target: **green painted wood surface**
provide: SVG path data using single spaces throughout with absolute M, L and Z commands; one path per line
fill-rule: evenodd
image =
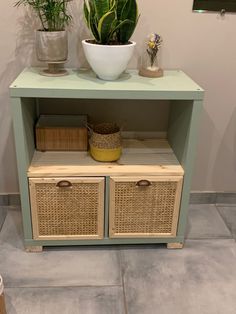
M 13 120 L 14 131 L 16 151 L 19 182 L 23 220 L 23 224 L 24 234 L 25 238 L 32 238 L 31 215 L 29 199 L 28 184 L 27 171 L 32 159 L 35 150 L 34 139 L 34 126 L 36 114 L 35 113 L 35 99 L 16 98 L 12 98 L 11 100 Z
M 193 167 L 195 156 L 197 136 L 198 122 L 199 118 L 202 108 L 202 101 L 195 101 L 194 102 L 184 101 L 173 101 L 171 104 L 170 116 L 169 121 L 168 138 L 169 142 L 185 172 L 181 200 L 180 213 L 179 217 L 178 230 L 178 236 L 184 236 L 187 219 L 187 214 L 189 203 L 189 199 L 191 186 Z
M 50 98 L 61 98 L 116 99 L 203 99 L 203 90 L 182 71 L 165 71 L 164 77 L 156 79 L 146 78 L 139 76 L 136 70 L 129 70 L 116 81 L 111 82 L 98 79 L 93 72 L 86 70 L 69 70 L 69 75 L 61 77 L 47 77 L 39 75 L 41 68 L 30 68 L 24 70 L 10 86 L 10 91 L 11 97 L 27 97 Z
M 25 243 L 27 245 L 40 245 L 44 246 L 51 245 L 90 245 L 160 243 L 183 242 L 185 229 L 193 165 L 196 143 L 196 138 L 198 118 L 201 110 L 204 91 L 185 74 L 181 71 L 165 71 L 165 76 L 160 79 L 155 79 L 143 78 L 137 75 L 137 71 L 128 71 L 120 80 L 113 82 L 107 82 L 99 80 L 91 72 L 70 70 L 68 76 L 57 78 L 44 77 L 39 75 L 40 68 L 26 69 L 15 81 L 10 88 L 16 146 L 19 179 L 21 196 Z M 170 238 L 120 239 L 109 239 L 108 234 L 109 210 L 108 206 L 109 202 L 109 178 L 106 179 L 105 230 L 104 228 L 105 238 L 102 240 L 76 240 L 38 241 L 32 239 L 31 217 L 29 200 L 28 183 L 26 173 L 34 151 L 34 138 L 33 127 L 37 116 L 38 98 L 51 98 L 72 98 L 81 99 L 85 98 L 104 99 L 144 99 L 149 100 L 153 99 L 160 100 L 162 99 L 171 100 L 171 106 L 168 130 L 168 138 L 175 153 L 185 171 L 185 175 L 182 196 L 177 237 Z
M 113 245 L 125 244 L 123 245 L 132 244 L 159 244 L 172 243 L 179 242 L 183 243 L 185 238 L 181 237 L 175 237 L 173 238 L 132 238 L 134 239 L 129 238 L 115 239 L 105 238 L 101 240 L 46 240 L 39 240 L 25 239 L 24 244 L 25 242 L 25 246 L 63 246 L 82 245 L 80 246 L 89 245 Z

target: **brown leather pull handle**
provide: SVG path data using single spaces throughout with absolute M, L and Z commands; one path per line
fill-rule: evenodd
M 63 181 L 59 181 L 56 185 L 56 187 L 63 188 L 67 188 L 72 187 L 72 183 L 66 180 L 61 180 Z
M 146 187 L 151 186 L 151 182 L 147 180 L 141 180 L 137 182 L 136 185 L 136 186 L 141 187 Z

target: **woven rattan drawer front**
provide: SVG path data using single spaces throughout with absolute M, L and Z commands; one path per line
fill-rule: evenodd
M 33 235 L 34 239 L 54 240 L 63 239 L 102 239 L 104 231 L 104 178 L 99 177 L 91 178 L 82 178 L 29 178 L 30 196 L 32 217 Z
M 110 182 L 110 200 L 109 233 L 110 237 L 114 238 L 127 237 L 125 238 L 138 237 L 172 237 L 176 236 L 180 201 L 183 177 L 179 176 L 174 177 L 170 176 L 157 177 L 153 177 L 125 177 L 111 177 Z

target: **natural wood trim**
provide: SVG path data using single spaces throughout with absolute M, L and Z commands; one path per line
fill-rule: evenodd
M 159 68 L 157 71 L 152 71 L 142 67 L 139 71 L 139 75 L 145 77 L 152 78 L 156 78 L 163 77 L 163 70 Z
M 114 238 L 115 236 L 115 231 L 114 233 L 115 227 L 115 179 L 112 177 L 110 177 L 109 184 L 109 203 L 108 207 L 109 209 L 109 237 Z
M 171 243 L 167 243 L 167 248 L 170 249 L 182 249 L 184 245 L 184 243 L 180 242 L 175 242 Z
M 87 240 L 102 240 L 104 238 L 102 233 L 102 235 L 96 234 L 98 235 L 78 235 L 80 236 L 72 235 L 57 235 L 43 236 L 39 236 L 33 240 L 42 240 L 40 241 L 48 240 L 46 241 L 50 240 L 54 241 L 59 240 L 63 241 L 66 240 L 82 240 L 80 241 Z
M 38 239 L 39 235 L 38 222 L 37 208 L 36 195 L 36 189 L 35 184 L 39 182 L 37 179 L 29 179 L 29 192 L 31 211 L 32 230 L 33 235 L 33 239 Z M 42 180 L 40 181 L 41 182 L 42 182 Z
M 65 181 L 63 180 L 69 181 L 73 184 L 74 183 L 100 183 L 104 181 L 104 177 L 58 177 L 52 178 L 54 177 L 45 177 L 47 178 L 41 177 L 43 178 L 29 178 L 29 182 L 33 184 L 40 183 L 55 183 L 55 184 L 61 181 Z
M 1 295 L 0 293 L 0 314 L 7 314 L 6 311 L 5 300 L 4 291 Z
M 103 239 L 104 237 L 104 219 L 105 203 L 104 199 L 105 189 L 105 178 L 103 178 L 99 183 L 99 195 L 98 220 L 98 239 Z
M 176 236 L 177 232 L 178 223 L 180 207 L 181 198 L 182 194 L 183 178 L 184 177 L 178 177 L 180 178 L 176 178 L 177 186 L 175 202 L 173 215 L 172 226 L 172 236 Z
M 31 253 L 39 253 L 43 251 L 43 247 L 41 246 L 25 246 L 25 251 Z
M 128 176 L 124 177 L 120 176 L 111 176 L 111 179 L 115 182 L 138 182 L 138 181 L 143 179 L 152 181 L 153 182 L 179 182 L 182 180 L 182 176 L 181 174 L 178 176 L 147 176 L 144 174 L 140 175 L 142 176 Z
M 111 229 L 110 237 L 115 239 L 116 238 L 150 238 L 173 238 L 174 236 L 170 233 L 123 233 L 118 235 L 112 230 Z
M 136 165 L 131 166 L 109 165 L 104 165 L 96 166 L 90 165 L 92 166 L 69 166 L 65 168 L 62 166 L 58 167 L 54 166 L 50 167 L 46 167 L 30 168 L 28 172 L 28 177 L 34 178 L 41 177 L 57 177 L 65 176 L 63 177 L 80 176 L 111 176 L 115 175 L 126 176 L 131 176 L 129 175 L 138 176 L 145 174 L 149 176 L 167 175 L 171 175 L 175 176 L 184 174 L 183 168 L 180 166 L 174 166 Z

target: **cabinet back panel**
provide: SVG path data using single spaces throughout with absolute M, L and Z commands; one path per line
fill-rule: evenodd
M 87 114 L 91 123 L 109 122 L 113 121 L 122 127 L 122 131 L 159 132 L 163 132 L 167 131 L 169 111 L 169 101 L 161 101 L 151 100 L 147 101 L 143 100 L 104 100 L 84 99 L 80 100 L 72 99 L 39 99 L 39 114 Z

